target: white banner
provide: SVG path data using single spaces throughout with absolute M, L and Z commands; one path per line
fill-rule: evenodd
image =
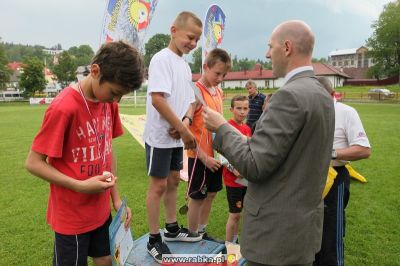
M 30 105 L 37 105 L 50 104 L 53 100 L 55 98 L 31 98 L 29 99 Z

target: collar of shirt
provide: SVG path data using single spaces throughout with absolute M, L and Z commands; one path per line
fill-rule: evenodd
M 288 73 L 286 75 L 284 79 L 284 84 L 286 84 L 288 80 L 289 80 L 295 75 L 301 72 L 308 71 L 313 71 L 313 67 L 311 66 L 302 66 L 304 67 L 299 67 L 292 70 Z
M 259 97 L 260 92 L 256 92 L 258 93 L 256 94 L 252 97 L 251 95 L 248 95 L 248 98 L 252 100 L 253 99 L 257 97 L 258 95 Z

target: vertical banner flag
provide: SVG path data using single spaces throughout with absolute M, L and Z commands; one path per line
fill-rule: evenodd
M 202 64 L 203 64 L 206 56 L 211 50 L 216 48 L 221 44 L 225 27 L 225 19 L 226 17 L 222 9 L 217 5 L 214 4 L 209 7 L 203 24 L 204 26 L 203 34 L 202 55 Z
M 132 44 L 140 50 L 144 40 L 145 34 L 154 13 L 158 0 L 108 0 L 108 2 L 104 17 L 100 43 L 110 42 L 120 40 L 124 40 Z

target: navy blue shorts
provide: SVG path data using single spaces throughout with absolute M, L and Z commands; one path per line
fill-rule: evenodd
M 149 176 L 157 178 L 167 178 L 171 170 L 174 171 L 179 171 L 183 169 L 183 147 L 173 148 L 157 148 L 149 146 L 146 142 L 145 146 L 146 150 L 146 160 L 148 175 Z
M 112 220 L 111 214 L 106 222 L 100 227 L 86 233 L 75 235 L 66 235 L 55 232 L 54 254 L 53 259 L 53 266 L 63 266 L 70 265 L 87 266 L 87 257 L 101 257 L 110 255 L 109 234 L 109 226 Z

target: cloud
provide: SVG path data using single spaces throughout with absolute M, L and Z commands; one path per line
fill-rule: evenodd
M 382 10 L 383 6 L 392 1 L 388 0 L 331 0 L 309 0 L 314 3 L 325 7 L 329 9 L 335 13 L 340 14 L 346 13 L 349 14 L 353 14 L 357 16 L 368 17 L 369 19 L 376 20 L 379 16 Z

